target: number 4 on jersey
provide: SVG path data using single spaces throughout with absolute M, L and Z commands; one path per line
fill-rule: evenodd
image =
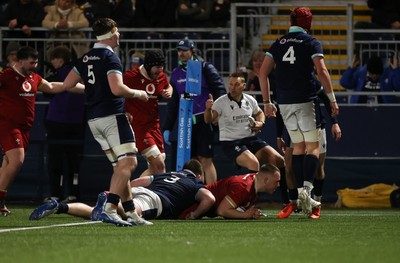
M 289 64 L 294 64 L 296 60 L 296 58 L 294 52 L 293 46 L 290 46 L 287 51 L 284 55 L 282 59 L 282 61 L 288 61 L 291 63 Z

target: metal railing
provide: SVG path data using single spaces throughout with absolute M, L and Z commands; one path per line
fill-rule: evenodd
M 223 76 L 227 76 L 230 72 L 229 63 L 229 54 L 230 48 L 229 29 L 225 28 L 148 28 L 118 28 L 121 34 L 120 45 L 116 52 L 119 56 L 125 68 L 129 67 L 130 55 L 135 52 L 139 52 L 143 53 L 147 50 L 152 49 L 159 48 L 163 50 L 166 56 L 167 64 L 165 70 L 168 75 L 177 64 L 177 57 L 176 46 L 178 41 L 184 38 L 193 38 L 197 45 L 198 53 L 206 60 L 214 64 Z M 79 30 L 85 33 L 86 37 L 82 39 L 54 38 L 16 38 L 8 37 L 7 34 L 11 30 L 7 27 L 0 27 L 0 56 L 3 57 L 4 46 L 11 41 L 16 41 L 23 45 L 29 45 L 37 49 L 40 53 L 42 62 L 47 61 L 47 54 L 50 49 L 57 45 L 63 44 L 72 48 L 73 44 L 87 44 L 91 45 L 96 41 L 91 32 L 91 28 L 86 28 Z M 53 32 L 46 28 L 40 27 L 31 28 L 33 32 L 42 32 L 49 36 Z M 240 57 L 239 50 L 236 50 L 237 57 Z M 38 73 L 45 74 L 45 70 Z
M 163 49 L 167 62 L 165 70 L 168 75 L 177 64 L 176 44 L 178 40 L 187 37 L 194 39 L 198 45 L 200 54 L 208 61 L 212 62 L 224 77 L 235 71 L 240 67 L 245 66 L 253 49 L 267 49 L 276 38 L 286 33 L 289 27 L 288 14 L 289 9 L 300 5 L 307 6 L 316 11 L 313 17 L 313 25 L 310 33 L 317 36 L 324 48 L 326 66 L 331 73 L 333 85 L 340 90 L 339 80 L 342 74 L 351 63 L 355 46 L 359 47 L 358 51 L 362 60 L 374 53 L 382 53 L 391 54 L 398 49 L 400 34 L 394 30 L 367 30 L 353 29 L 354 23 L 354 11 L 357 6 L 365 6 L 365 1 L 292 1 L 285 3 L 231 3 L 231 19 L 229 28 L 119 28 L 122 35 L 120 47 L 117 51 L 125 68 L 129 66 L 130 56 L 134 51 L 143 52 L 148 49 L 159 48 Z M 22 38 L 14 39 L 6 35 L 11 30 L 7 27 L 0 27 L 0 56 L 3 57 L 4 45 L 10 41 L 14 40 L 24 43 L 28 43 L 41 50 L 42 61 L 46 61 L 47 50 L 53 46 L 62 43 L 87 43 L 92 44 L 95 40 L 92 35 L 90 28 L 80 29 L 86 34 L 86 39 L 78 39 Z M 364 40 L 354 39 L 354 34 L 378 34 L 395 35 L 394 39 L 386 39 Z M 317 13 L 322 7 L 340 8 L 339 15 L 322 15 Z M 41 31 L 48 35 L 53 31 L 40 27 L 31 29 L 35 31 Z M 41 73 L 45 74 L 45 66 Z M 346 91 L 350 96 L 352 91 Z

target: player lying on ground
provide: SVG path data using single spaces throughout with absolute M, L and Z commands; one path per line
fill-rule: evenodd
M 255 207 L 259 194 L 264 192 L 265 193 L 272 194 L 279 187 L 280 175 L 279 169 L 275 166 L 270 164 L 261 165 L 260 172 L 228 177 L 206 186 L 206 188 L 210 190 L 215 197 L 216 200 L 212 208 L 204 215 L 210 217 L 220 216 L 229 219 L 257 219 L 264 215 L 261 210 Z M 186 218 L 190 218 L 191 211 L 198 211 L 197 206 L 200 204 L 196 204 L 183 212 L 179 217 L 182 219 Z
M 205 174 L 199 161 L 192 159 L 185 164 L 182 171 L 165 173 L 146 177 L 137 178 L 131 182 L 133 199 L 138 214 L 146 219 L 177 219 L 180 213 L 195 203 L 199 202 L 197 209 L 192 212 L 188 218 L 195 219 L 206 212 L 214 204 L 215 199 L 211 192 L 205 188 L 200 178 Z M 60 203 L 54 200 L 50 200 L 33 211 L 28 219 L 33 220 L 38 220 L 54 213 L 60 214 L 64 213 L 85 218 L 90 218 L 94 221 L 99 220 L 98 216 L 102 211 L 107 200 L 107 192 L 100 193 L 95 208 L 82 203 Z M 125 217 L 121 205 L 118 210 L 121 216 Z

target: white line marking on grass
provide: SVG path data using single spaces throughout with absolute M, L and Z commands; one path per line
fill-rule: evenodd
M 44 226 L 32 227 L 13 228 L 7 229 L 0 229 L 0 233 L 18 231 L 30 230 L 35 229 L 42 229 L 58 227 L 65 227 L 74 226 L 91 224 L 102 223 L 101 221 L 91 221 L 87 222 L 73 223 L 65 224 L 61 224 Z

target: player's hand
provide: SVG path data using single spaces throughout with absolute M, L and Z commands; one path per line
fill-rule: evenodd
M 272 117 L 276 117 L 277 108 L 276 107 L 273 103 L 265 103 L 264 106 L 264 112 L 267 118 Z
M 168 145 L 171 145 L 171 143 L 169 139 L 170 133 L 170 131 L 169 130 L 165 130 L 163 133 L 163 135 L 164 143 Z
M 161 94 L 162 97 L 166 99 L 168 99 L 172 97 L 172 93 L 171 90 L 167 89 L 163 89 L 162 93 Z
M 342 133 L 340 127 L 337 123 L 336 123 L 332 125 L 331 130 L 332 135 L 333 139 L 336 139 L 334 140 L 338 141 L 341 139 L 342 135 Z
M 212 109 L 213 104 L 214 100 L 213 102 L 213 98 L 212 94 L 209 94 L 209 97 L 206 102 L 205 108 L 209 110 Z
M 286 150 L 286 145 L 284 140 L 282 139 L 284 138 L 278 137 L 277 140 L 277 146 L 280 151 L 284 154 L 285 154 Z
M 197 219 L 197 216 L 193 213 L 195 212 L 191 212 L 188 214 L 187 215 L 185 219 L 188 220 L 193 220 Z
M 141 93 L 139 97 L 136 97 L 139 99 L 146 102 L 147 100 L 148 102 L 149 98 L 147 92 L 143 90 L 137 90 Z
M 330 102 L 330 104 L 332 112 L 331 116 L 334 117 L 338 116 L 339 114 L 339 109 L 338 105 L 336 101 L 332 101 L 334 102 Z
M 243 213 L 246 213 L 247 214 L 249 219 L 257 219 L 264 215 L 261 210 L 253 206 L 249 208 Z

